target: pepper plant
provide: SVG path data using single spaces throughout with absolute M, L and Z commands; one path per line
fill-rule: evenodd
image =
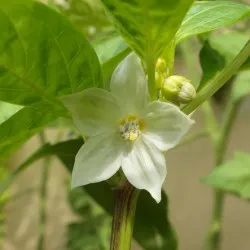
M 202 180 L 215 188 L 213 217 L 203 249 L 220 250 L 223 206 L 225 192 L 232 192 L 243 198 L 250 199 L 249 153 L 238 153 L 231 162 L 223 163 L 229 134 L 241 103 L 250 92 L 249 62 L 250 46 L 248 31 L 223 35 L 214 31 L 250 17 L 250 5 L 225 1 L 164 0 L 101 0 L 116 33 L 116 38 L 106 38 L 105 45 L 111 47 L 107 52 L 103 44 L 90 41 L 67 18 L 54 9 L 54 5 L 47 5 L 31 0 L 10 0 L 0 2 L 0 158 L 2 162 L 14 152 L 31 137 L 38 132 L 44 145 L 11 174 L 0 186 L 3 193 L 14 180 L 16 176 L 38 159 L 54 155 L 58 157 L 72 174 L 71 188 L 82 188 L 105 210 L 113 215 L 113 223 L 110 244 L 110 250 L 127 250 L 131 248 L 132 236 L 145 250 L 162 249 L 177 249 L 177 239 L 167 214 L 168 201 L 166 192 L 161 189 L 167 175 L 166 152 L 182 142 L 194 122 L 193 116 L 197 109 L 201 107 L 206 117 L 207 124 L 206 134 L 210 135 L 215 151 L 217 168 Z M 200 63 L 203 73 L 202 79 L 192 83 L 186 75 L 181 75 L 175 68 L 176 49 L 183 48 L 182 44 L 190 37 L 196 37 L 202 48 L 200 52 Z M 68 124 L 74 124 L 74 132 L 79 138 L 61 142 L 52 145 L 47 143 L 42 130 L 56 123 L 59 118 L 65 120 L 64 129 L 73 130 Z M 222 118 L 217 121 L 211 103 L 220 89 L 226 86 L 226 98 L 225 111 Z M 44 233 L 42 230 L 37 248 L 43 250 Z M 187 67 L 192 67 L 192 55 L 186 54 Z M 41 206 L 41 223 L 46 223 L 42 201 Z M 47 158 L 44 175 L 43 184 L 45 184 L 49 162 Z M 41 187 L 41 197 L 46 198 L 46 185 Z

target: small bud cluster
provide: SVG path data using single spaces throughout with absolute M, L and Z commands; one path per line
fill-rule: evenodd
M 157 89 L 162 89 L 163 83 L 164 83 L 164 79 L 168 76 L 167 70 L 167 66 L 166 62 L 163 58 L 159 58 L 157 61 L 156 65 L 155 80 Z
M 162 58 L 159 58 L 156 64 L 156 70 L 155 77 L 156 85 L 157 89 L 159 89 L 166 100 L 177 104 L 185 104 L 193 100 L 196 95 L 196 91 L 195 89 L 189 80 L 182 76 L 176 75 L 168 76 L 167 67 L 166 61 Z

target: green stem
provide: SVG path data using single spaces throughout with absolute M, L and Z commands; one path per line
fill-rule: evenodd
M 215 140 L 215 152 L 216 150 L 215 166 L 218 167 L 223 163 L 228 143 L 229 135 L 232 129 L 233 123 L 237 114 L 241 102 L 236 103 L 229 101 L 225 111 L 224 116 L 220 130 L 218 134 L 217 140 Z M 221 238 L 222 219 L 224 203 L 224 193 L 219 190 L 214 190 L 214 205 L 213 210 L 212 221 L 208 232 L 207 239 L 205 247 L 206 250 L 220 250 Z
M 189 114 L 195 110 L 198 106 L 210 97 L 222 87 L 238 70 L 241 66 L 246 60 L 250 54 L 250 40 L 249 40 L 241 51 L 236 57 L 231 64 L 227 67 L 217 76 L 208 82 L 204 88 L 197 94 L 196 98 L 182 109 L 183 113 Z
M 38 241 L 37 250 L 44 250 L 45 248 L 45 235 L 46 215 L 46 210 L 47 190 L 47 186 L 49 170 L 50 163 L 50 159 L 48 156 L 46 159 L 45 157 L 44 164 L 42 170 L 41 178 L 40 197 L 40 207 L 39 230 L 39 234 Z M 44 132 L 41 132 L 39 135 L 41 144 L 43 144 L 43 146 L 46 142 L 46 140 Z
M 131 242 L 132 238 L 134 221 L 135 214 L 137 201 L 139 193 L 139 190 L 135 188 L 130 184 L 126 183 L 122 188 L 115 190 L 115 204 L 113 216 L 113 221 L 111 239 L 111 245 L 110 250 L 129 250 L 131 246 Z

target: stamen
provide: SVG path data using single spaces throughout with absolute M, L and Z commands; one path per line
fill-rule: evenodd
M 140 130 L 141 130 L 142 123 L 136 116 L 132 115 L 128 115 L 126 118 L 120 121 L 120 125 L 119 127 L 121 135 L 125 141 L 135 141 L 139 136 L 141 132 Z

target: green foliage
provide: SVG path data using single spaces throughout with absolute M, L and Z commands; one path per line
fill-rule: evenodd
M 56 97 L 80 91 L 87 87 L 96 86 L 102 86 L 100 66 L 94 50 L 83 36 L 75 30 L 71 24 L 56 12 L 42 4 L 33 1 L 25 0 L 11 0 L 0 3 L 0 23 L 1 27 L 0 34 L 1 39 L 0 46 L 0 82 L 1 86 L 0 95 L 1 100 L 22 105 L 29 105 L 43 101 L 57 105 Z
M 120 53 L 126 49 L 127 49 L 127 46 L 123 39 L 119 36 L 115 36 L 108 39 L 102 39 L 94 42 L 93 45 L 100 61 L 102 63 L 104 63 L 109 60 L 113 57 Z
M 86 39 L 63 17 L 57 12 L 36 1 L 28 0 L 10 0 L 0 2 L 0 138 L 0 160 L 33 135 L 61 116 L 67 116 L 67 112 L 59 100 L 60 96 L 78 92 L 90 87 L 109 88 L 107 83 L 116 66 L 131 50 L 123 40 L 115 34 L 103 9 L 98 1 L 84 0 L 70 0 L 63 12 L 79 30 L 91 39 L 112 34 L 111 38 L 93 42 L 94 50 Z M 249 6 L 226 1 L 196 2 L 192 5 L 193 0 L 123 0 L 102 0 L 126 42 L 146 61 L 147 70 L 151 70 L 149 81 L 154 77 L 154 61 L 164 54 L 169 70 L 174 61 L 175 44 L 191 36 L 208 32 L 237 22 L 250 14 Z M 76 189 L 69 193 L 69 203 L 79 219 L 68 227 L 67 250 L 85 250 L 108 249 L 111 219 L 113 208 L 113 193 L 107 183 L 103 182 Z M 162 202 L 157 205 L 147 192 L 141 191 L 138 203 L 134 231 L 134 239 L 146 250 L 177 250 L 176 236 L 168 217 L 168 202 L 166 194 L 162 193 Z M 203 74 L 200 90 L 220 73 L 234 60 L 249 38 L 248 34 L 230 32 L 223 34 L 213 34 L 205 41 L 200 57 Z M 250 156 L 245 153 L 238 153 L 232 161 L 222 165 L 205 178 L 205 182 L 226 192 L 232 192 L 243 198 L 250 199 Z M 1 194 L 13 182 L 16 176 L 38 159 L 53 155 L 57 156 L 71 173 L 76 153 L 84 142 L 80 139 L 62 142 L 54 145 L 46 144 L 26 160 L 9 178 L 5 177 L 0 189 Z M 233 91 L 234 102 L 250 93 L 249 70 L 238 74 Z M 0 237 L 1 239 L 2 207 L 6 200 L 0 197 Z M 208 98 L 206 91 L 197 96 L 198 103 Z M 249 69 L 249 57 L 241 69 Z M 227 81 L 236 71 L 223 75 Z M 194 109 L 187 109 L 189 114 Z M 219 83 L 224 85 L 223 78 Z M 216 89 L 216 84 L 210 93 Z
M 246 71 L 244 71 L 238 74 L 235 80 L 232 95 L 233 101 L 237 101 L 236 102 L 242 98 L 243 98 L 248 95 L 250 95 L 250 70 Z
M 250 7 L 247 5 L 226 1 L 202 1 L 198 2 L 195 2 L 188 12 L 186 16 L 181 25 L 181 26 L 176 35 L 176 41 L 177 43 L 191 36 L 192 36 L 212 31 L 232 24 L 246 17 L 250 17 Z
M 226 64 L 225 59 L 216 49 L 213 49 L 209 42 L 210 41 L 205 41 L 205 42 L 200 52 L 200 64 L 202 68 L 203 75 L 200 83 L 199 88 L 203 87 L 204 84 L 211 79 L 216 75 L 224 68 L 225 64 Z
M 103 81 L 105 85 L 105 88 L 109 89 L 109 81 L 111 77 L 111 76 L 115 69 L 122 60 L 131 52 L 130 48 L 127 48 L 125 49 L 113 57 L 102 64 L 102 67 Z
M 215 188 L 223 190 L 223 191 L 233 193 L 240 197 L 244 199 L 250 199 L 250 157 L 249 153 L 244 153 L 236 153 L 233 159 L 222 165 L 213 170 L 211 174 L 210 174 L 202 180 L 208 184 L 213 186 Z
M 249 38 L 249 33 L 240 32 L 234 31 L 230 31 L 232 32 L 227 32 L 217 35 L 219 34 L 213 34 L 209 37 L 209 41 L 212 47 L 220 53 L 225 59 L 225 65 L 228 65 L 237 55 L 243 47 L 247 42 Z
M 109 248 L 109 242 L 111 230 L 111 217 L 106 214 L 86 193 L 83 189 L 78 188 L 73 190 L 69 191 L 68 196 L 71 207 L 75 213 L 77 213 L 81 220 L 76 222 L 68 224 L 68 238 L 67 249 L 70 250 L 104 250 Z
M 100 0 L 69 0 L 66 2 L 66 6 L 60 8 L 61 10 L 77 28 L 80 31 L 87 37 L 91 39 L 98 37 L 102 37 L 113 32 L 114 28 L 112 27 L 109 19 L 107 16 L 102 4 Z
M 248 40 L 248 35 L 243 33 L 235 32 L 228 32 L 220 35 L 214 34 L 210 35 L 207 41 L 205 41 L 203 47 L 200 52 L 200 62 L 202 69 L 203 75 L 200 83 L 199 90 L 203 88 L 209 80 L 217 76 L 225 67 L 229 65 L 238 54 L 244 46 Z
M 114 36 L 114 37 L 107 39 L 98 40 L 93 44 L 99 59 L 102 64 L 102 69 L 103 81 L 105 85 L 105 88 L 108 88 L 109 84 L 109 80 L 114 70 L 117 66 L 131 51 L 126 44 L 123 39 L 119 36 Z
M 143 1 L 137 0 L 126 1 L 112 0 L 102 0 L 102 1 L 113 17 L 116 25 L 126 41 L 141 57 L 147 60 L 154 60 L 162 53 L 166 45 L 172 40 L 180 25 L 193 0 L 170 0 L 166 1 L 158 0 L 147 0 Z
M 23 143 L 32 136 L 51 122 L 55 120 L 60 113 L 55 109 L 46 103 L 38 103 L 40 104 L 25 107 L 16 113 L 7 120 L 0 125 L 0 159 L 2 159 L 19 147 Z
M 134 230 L 133 234 L 136 241 L 146 250 L 163 250 L 167 249 L 172 250 L 177 250 L 177 241 L 175 233 L 168 218 L 168 202 L 166 194 L 162 191 L 162 200 L 160 204 L 157 204 L 147 192 L 141 191 L 138 201 L 137 206 L 135 218 Z M 113 208 L 113 195 L 111 190 L 109 186 L 104 182 L 98 183 L 92 185 L 88 185 L 84 187 L 88 194 L 110 214 L 112 214 Z M 71 169 L 72 165 L 66 167 Z
M 22 106 L 11 104 L 3 102 L 0 101 L 0 124 L 7 120 L 13 115 L 21 109 L 22 109 Z
M 162 250 L 168 249 L 173 250 L 177 250 L 177 244 L 175 232 L 173 230 L 168 218 L 168 202 L 166 194 L 162 192 L 162 200 L 160 204 L 155 203 L 155 202 L 148 193 L 142 191 L 139 197 L 134 230 L 134 237 L 141 246 L 146 250 L 153 250 L 157 249 Z M 62 142 L 54 145 L 46 144 L 36 152 L 20 166 L 6 183 L 0 189 L 2 193 L 20 172 L 26 169 L 29 165 L 45 156 L 56 155 L 65 165 L 71 173 L 73 167 L 75 156 L 82 144 L 82 140 L 79 139 Z M 104 182 L 89 185 L 82 187 L 107 213 L 112 214 L 113 208 L 113 194 L 109 186 Z M 82 210 L 76 207 L 74 211 L 80 212 Z M 83 202 L 79 201 L 80 205 Z
M 65 110 L 63 106 L 56 97 L 80 91 L 86 88 L 95 86 L 102 87 L 101 68 L 95 52 L 86 39 L 78 32 L 74 28 L 71 24 L 58 13 L 42 4 L 31 0 L 11 0 L 9 1 L 1 1 L 0 6 L 0 23 L 1 27 L 0 32 L 0 100 L 11 103 L 27 106 L 0 125 L 0 152 L 1 158 L 12 151 L 45 126 L 56 119 L 61 115 L 65 115 Z
M 248 58 L 243 65 L 242 64 L 241 70 L 246 70 L 250 69 L 250 55 Z

